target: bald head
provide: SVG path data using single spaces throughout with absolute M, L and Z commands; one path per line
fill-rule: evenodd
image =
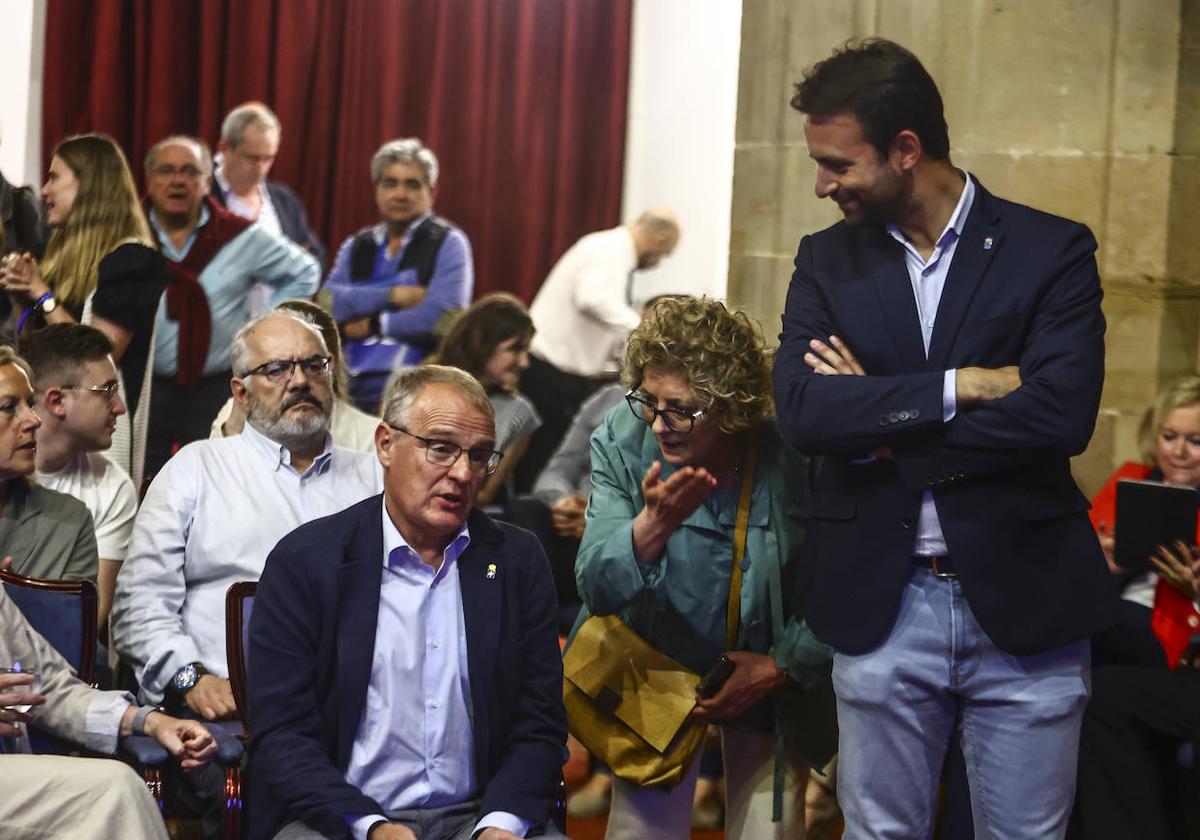
M 656 266 L 663 258 L 670 255 L 677 245 L 680 237 L 680 226 L 677 218 L 673 212 L 665 208 L 654 208 L 646 211 L 629 226 L 638 256 L 638 268 L 643 269 Z

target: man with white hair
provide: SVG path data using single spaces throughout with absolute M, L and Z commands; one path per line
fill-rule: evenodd
M 236 333 L 231 352 L 233 398 L 248 419 L 241 435 L 193 442 L 171 459 L 151 485 L 136 519 L 131 548 L 118 577 L 113 610 L 113 642 L 120 655 L 134 667 L 143 699 L 211 720 L 234 718 L 236 710 L 226 668 L 224 593 L 233 582 L 258 579 L 268 553 L 281 537 L 302 523 L 332 513 L 381 490 L 380 467 L 370 455 L 332 446 L 328 430 L 332 397 L 328 350 L 317 328 L 292 314 L 273 312 L 247 323 Z
M 222 124 L 217 151 L 212 187 L 212 196 L 228 210 L 238 216 L 258 223 L 266 231 L 289 239 L 314 256 L 321 267 L 325 266 L 325 249 L 310 227 L 307 215 L 298 197 L 287 187 L 268 178 L 279 148 L 281 137 L 281 125 L 275 113 L 263 102 L 251 101 L 237 106 L 227 114 Z
M 381 223 L 348 237 L 340 248 L 325 287 L 332 296 L 332 311 L 343 330 L 353 400 L 364 410 L 375 413 L 388 377 L 396 367 L 417 363 L 436 346 L 435 327 L 446 312 L 467 306 L 473 291 L 473 264 L 469 240 L 459 228 L 432 212 L 438 186 L 439 166 L 435 154 L 416 137 L 388 141 L 375 153 L 369 166 Z
M 266 305 L 271 307 L 287 299 L 309 297 L 316 289 L 321 276 L 316 260 L 293 243 L 225 210 L 209 195 L 213 166 L 208 146 L 197 138 L 174 134 L 156 143 L 145 157 L 148 220 L 172 275 L 156 315 L 152 390 L 145 473 L 151 477 L 179 446 L 208 436 L 210 422 L 227 398 L 230 372 L 229 348 L 234 332 L 254 314 L 248 297 L 255 284 L 265 284 L 275 291 Z

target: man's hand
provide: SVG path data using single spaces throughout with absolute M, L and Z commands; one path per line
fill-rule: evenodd
M 1176 540 L 1173 550 L 1166 546 L 1158 546 L 1158 557 L 1151 557 L 1150 561 L 1160 576 L 1190 601 L 1195 601 L 1200 594 L 1200 560 L 1196 559 L 1192 549 L 1181 541 Z
M 144 727 L 146 734 L 158 741 L 169 753 L 177 759 L 184 770 L 189 770 L 204 766 L 217 754 L 217 743 L 209 731 L 199 721 L 178 719 L 160 712 L 153 712 L 147 716 Z
M 476 836 L 475 840 L 523 840 L 519 836 L 508 831 L 495 827 L 488 827 L 481 832 Z
M 999 399 L 1016 390 L 1021 384 L 1019 366 L 1008 366 L 995 369 L 975 367 L 959 368 L 956 374 L 956 401 L 959 408 L 978 402 Z
M 389 301 L 392 307 L 399 309 L 406 309 L 411 308 L 422 302 L 426 295 L 426 288 L 418 286 L 407 286 L 402 285 L 391 287 L 389 294 Z
M 768 655 L 743 652 L 728 652 L 724 654 L 735 663 L 735 669 L 717 694 L 707 699 L 698 699 L 696 707 L 692 713 L 695 717 L 707 720 L 735 720 L 772 691 L 785 683 L 788 678 L 785 672 L 779 668 L 774 659 Z
M 587 502 L 582 496 L 575 494 L 569 494 L 559 498 L 550 507 L 553 525 L 559 535 L 566 537 L 582 538 L 585 523 L 584 514 Z
M 33 718 L 32 710 L 25 712 L 19 712 L 11 707 L 17 705 L 29 705 L 34 706 L 44 704 L 46 698 L 41 694 L 28 691 L 21 688 L 34 682 L 36 675 L 29 673 L 0 673 L 0 736 L 17 737 L 22 736 L 22 728 L 17 724 L 30 722 Z
M 358 340 L 370 337 L 372 334 L 370 317 L 366 317 L 349 321 L 342 323 L 342 332 L 344 337 L 348 340 Z
M 385 822 L 375 823 L 368 833 L 368 840 L 417 840 L 415 834 L 407 827 L 401 824 Z
M 804 360 L 815 373 L 823 375 L 845 375 L 866 376 L 865 372 L 849 348 L 836 336 L 831 335 L 828 344 L 816 339 L 810 341 L 811 352 L 805 354 Z
M 231 719 L 236 713 L 236 706 L 232 693 L 230 681 L 210 674 L 203 674 L 183 698 L 191 710 L 207 720 Z

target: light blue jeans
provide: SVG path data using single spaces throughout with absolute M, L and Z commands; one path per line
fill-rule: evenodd
M 959 725 L 967 771 L 977 840 L 1047 840 L 1064 837 L 1074 794 L 1080 727 L 1089 692 L 1090 648 L 1086 640 L 1034 656 L 1015 657 L 998 650 L 975 620 L 956 579 L 940 578 L 917 566 L 903 593 L 896 622 L 884 644 L 864 655 L 835 655 L 833 673 L 840 727 L 838 797 L 846 819 L 845 840 L 913 840 L 932 836 L 939 778 L 954 728 Z M 1014 615 L 1020 617 L 1021 604 L 1012 604 Z

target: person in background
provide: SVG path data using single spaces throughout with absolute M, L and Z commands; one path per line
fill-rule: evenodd
M 40 485 L 67 494 L 83 502 L 92 516 L 99 559 L 98 579 L 99 627 L 105 628 L 118 572 L 128 550 L 138 504 L 138 494 L 129 476 L 102 453 L 110 446 L 118 417 L 126 412 L 118 391 L 118 375 L 112 359 L 112 341 L 100 331 L 86 325 L 52 324 L 27 336 L 20 345 L 21 353 L 32 368 L 36 410 L 43 423 L 37 435 L 36 478 Z
M 388 141 L 371 159 L 370 174 L 381 222 L 347 238 L 341 245 L 323 292 L 331 297 L 331 311 L 343 330 L 353 398 L 358 407 L 375 414 L 385 384 L 393 369 L 419 363 L 436 345 L 439 322 L 448 312 L 466 307 L 473 294 L 474 278 L 471 246 L 464 232 L 432 211 L 439 184 L 439 165 L 436 156 L 416 137 Z
M 147 475 L 152 477 L 175 451 L 186 443 L 206 437 L 213 417 L 228 397 L 231 340 L 238 329 L 255 315 L 249 293 L 257 283 L 275 289 L 267 307 L 287 299 L 310 297 L 316 290 L 321 274 L 315 259 L 295 244 L 225 210 L 209 195 L 213 166 L 208 146 L 194 137 L 173 135 L 156 142 L 146 155 L 147 213 L 151 228 L 168 262 L 172 280 L 155 316 L 154 383 L 147 449 Z
M 19 254 L 29 252 L 35 260 L 41 260 L 51 232 L 45 222 L 44 210 L 35 190 L 28 186 L 14 186 L 0 172 L 0 262 L 11 253 Z M 12 303 L 8 295 L 0 294 L 0 343 L 13 344 L 15 339 L 13 332 L 16 324 L 11 321 Z
M 697 702 L 697 717 L 720 725 L 727 794 L 726 836 L 732 838 L 803 838 L 804 761 L 825 762 L 830 755 L 788 755 L 778 767 L 783 820 L 773 823 L 777 737 L 788 723 L 783 699 L 794 684 L 808 691 L 828 685 L 829 650 L 815 639 L 800 613 L 805 575 L 800 559 L 807 518 L 808 461 L 782 441 L 773 417 L 769 359 L 760 328 L 746 316 L 705 297 L 660 300 L 628 339 L 622 376 L 628 405 L 612 408 L 592 437 L 592 490 L 575 574 L 584 605 L 579 622 L 591 615 L 617 615 L 652 646 L 698 674 L 706 674 L 725 654 L 736 666 L 716 695 Z M 671 789 L 641 788 L 616 777 L 607 835 L 610 840 L 688 838 L 699 754 L 682 782 Z M 737 625 L 728 627 L 735 530 L 743 481 L 751 482 Z M 836 724 L 831 714 L 795 722 L 808 734 L 830 742 Z
M 505 293 L 494 293 L 482 297 L 456 318 L 429 362 L 456 367 L 468 372 L 482 384 L 491 401 L 495 417 L 496 447 L 504 456 L 496 472 L 488 477 L 481 488 L 476 503 L 481 506 L 495 503 L 504 493 L 509 478 L 526 451 L 531 436 L 542 422 L 535 408 L 518 390 L 521 373 L 527 368 L 530 341 L 534 333 L 533 324 L 525 307 L 515 296 Z
M 517 476 L 517 490 L 528 491 L 549 455 L 559 444 L 580 404 L 598 387 L 616 379 L 627 335 L 641 320 L 633 305 L 632 292 L 635 272 L 653 268 L 674 251 L 680 238 L 680 225 L 673 212 L 661 208 L 646 211 L 631 223 L 584 236 L 561 256 L 534 297 L 530 310 L 537 333 L 531 348 L 531 366 L 522 377 L 521 386 L 546 421 L 531 442 L 531 452 Z
M 96 753 L 113 754 L 121 736 L 146 735 L 158 741 L 188 771 L 208 765 L 218 748 L 207 728 L 197 721 L 176 719 L 153 707 L 137 707 L 133 697 L 123 692 L 95 690 L 76 678 L 72 668 L 30 624 L 0 584 L 0 663 L 36 664 L 36 672 L 0 674 L 0 763 L 4 792 L 0 800 L 0 824 L 5 840 L 43 840 L 50 837 L 77 840 L 107 840 L 121 838 L 164 840 L 168 837 L 160 811 L 142 779 L 126 764 L 113 760 L 56 755 L 23 754 L 25 724 Z M 33 680 L 40 679 L 40 687 L 32 691 Z M 24 713 L 15 707 L 29 705 Z
M 36 468 L 36 434 L 42 422 L 34 410 L 36 402 L 31 367 L 9 347 L 0 345 L 0 555 L 14 572 L 29 577 L 56 580 L 68 579 L 96 581 L 98 573 L 97 545 L 91 515 L 80 500 L 29 481 Z
M 0 271 L 0 281 L 16 305 L 15 313 L 26 319 L 25 332 L 49 323 L 85 323 L 103 331 L 114 343 L 113 355 L 121 375 L 120 395 L 129 413 L 120 420 L 110 456 L 140 486 L 149 416 L 154 319 L 170 277 L 142 211 L 129 167 L 119 146 L 106 135 L 90 134 L 68 138 L 55 149 L 42 195 L 52 235 L 41 264 L 26 254 Z
M 212 196 L 229 211 L 243 218 L 257 222 L 266 231 L 291 240 L 313 256 L 323 272 L 326 256 L 324 247 L 311 228 L 303 205 L 290 188 L 268 178 L 281 141 L 281 125 L 275 113 L 263 102 L 251 101 L 237 106 L 228 113 L 222 123 L 212 184 Z
M 289 300 L 277 305 L 276 311 L 296 313 L 315 324 L 321 332 L 330 356 L 330 374 L 332 379 L 333 399 L 331 409 L 330 432 L 334 445 L 360 452 L 374 453 L 374 433 L 380 418 L 361 411 L 350 401 L 348 389 L 349 375 L 343 358 L 341 341 L 337 325 L 327 310 L 307 300 Z M 241 433 L 246 418 L 231 397 L 213 420 L 210 438 L 217 438 Z

